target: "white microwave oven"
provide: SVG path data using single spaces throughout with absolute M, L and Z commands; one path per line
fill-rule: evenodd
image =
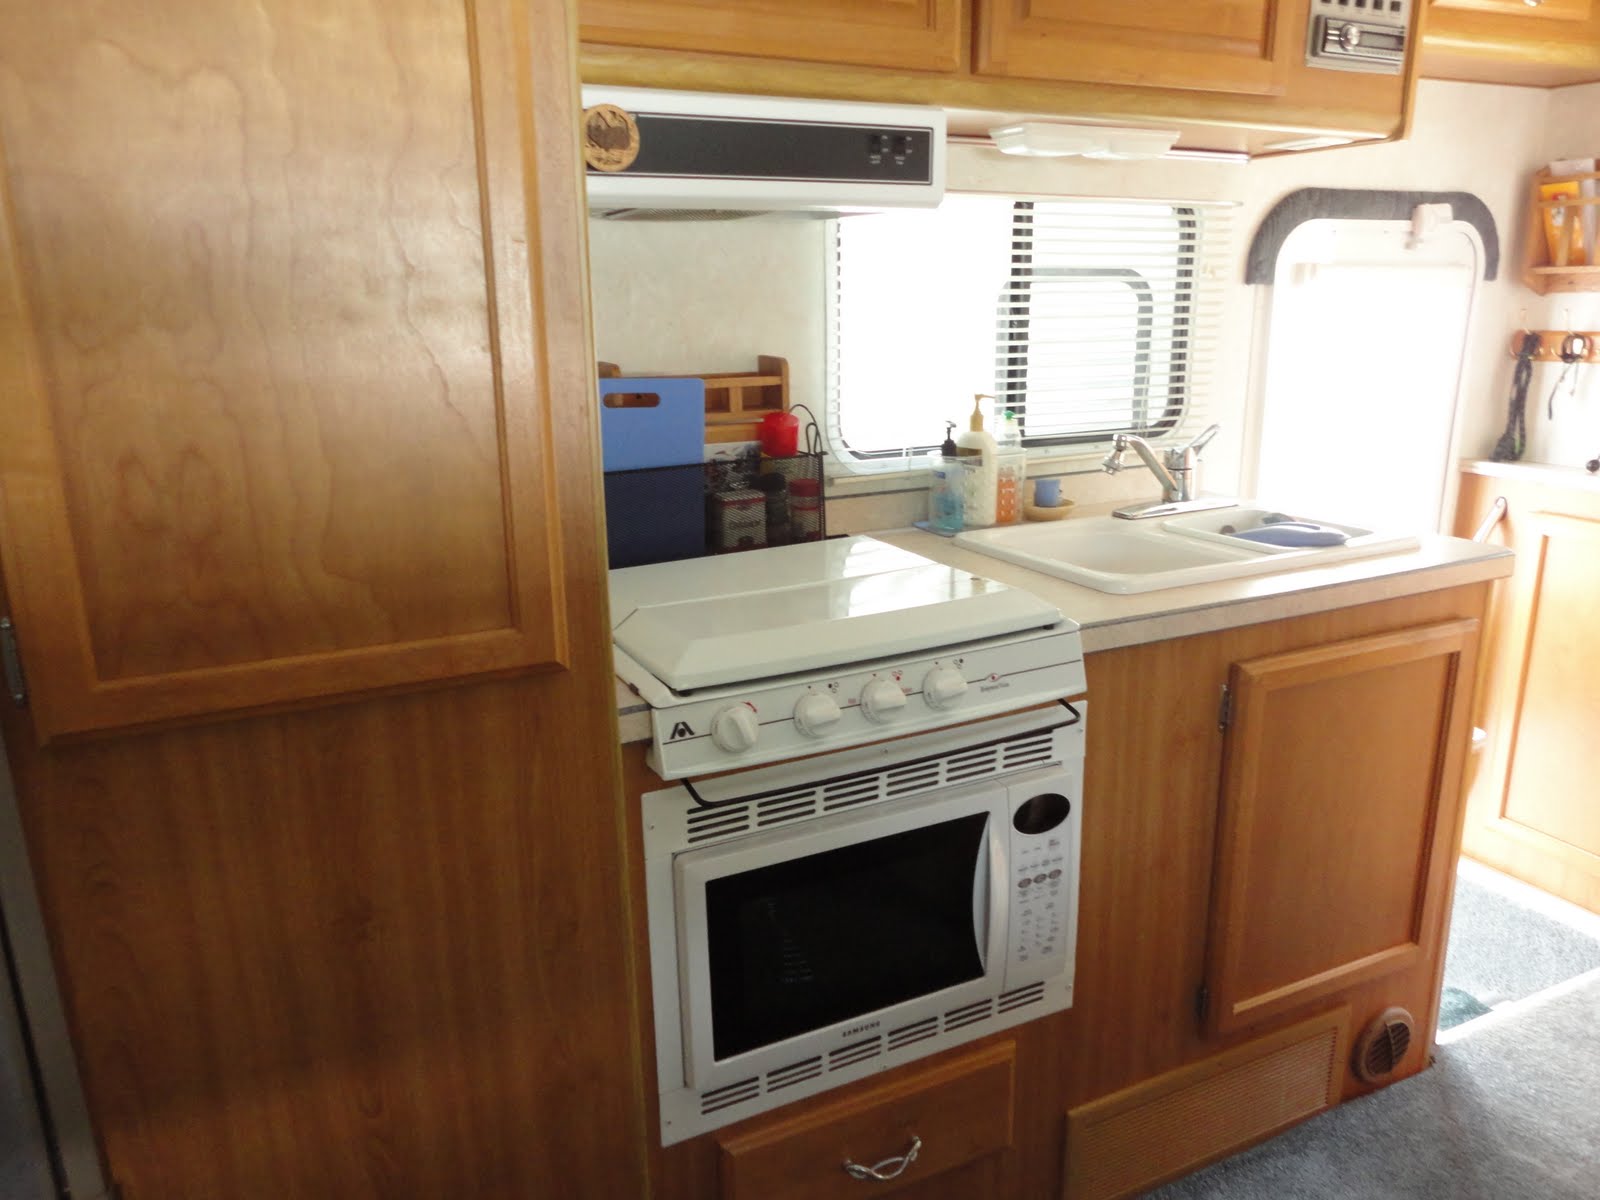
M 663 1146 L 1070 1005 L 1076 941 L 1082 793 L 1083 703 L 1025 713 L 650 793 L 644 799 L 647 894 Z

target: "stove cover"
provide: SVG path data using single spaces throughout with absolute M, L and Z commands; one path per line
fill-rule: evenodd
M 755 680 L 951 646 L 1058 624 L 1063 620 L 1059 610 L 1028 593 L 863 536 L 616 570 L 609 573 L 614 641 L 625 652 L 675 691 Z

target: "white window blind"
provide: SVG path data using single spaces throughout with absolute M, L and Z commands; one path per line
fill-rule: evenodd
M 834 224 L 827 429 L 836 457 L 856 471 L 902 467 L 939 444 L 948 419 L 964 430 L 975 393 L 994 394 L 985 416 L 1009 409 L 1017 415 L 1027 446 L 1063 453 L 1090 449 L 1120 431 L 1176 439 L 1203 426 L 1212 371 L 1232 205 L 1111 200 L 1034 200 L 992 195 L 953 195 L 937 210 L 850 217 Z

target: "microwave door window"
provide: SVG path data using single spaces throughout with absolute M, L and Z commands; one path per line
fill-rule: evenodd
M 983 977 L 985 969 L 974 921 L 975 864 L 984 863 L 988 813 L 976 814 L 718 878 L 705 883 L 714 1057 L 720 1060 Z

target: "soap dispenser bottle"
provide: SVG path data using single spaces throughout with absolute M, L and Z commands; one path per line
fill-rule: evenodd
M 974 408 L 969 420 L 969 429 L 956 439 L 957 454 L 964 464 L 964 523 L 969 528 L 991 526 L 996 520 L 998 447 L 995 438 L 983 428 L 982 401 L 993 397 L 976 393 Z
M 947 434 L 939 454 L 930 462 L 929 525 L 934 532 L 951 535 L 961 532 L 964 526 L 964 466 L 953 437 L 955 421 L 947 421 Z

